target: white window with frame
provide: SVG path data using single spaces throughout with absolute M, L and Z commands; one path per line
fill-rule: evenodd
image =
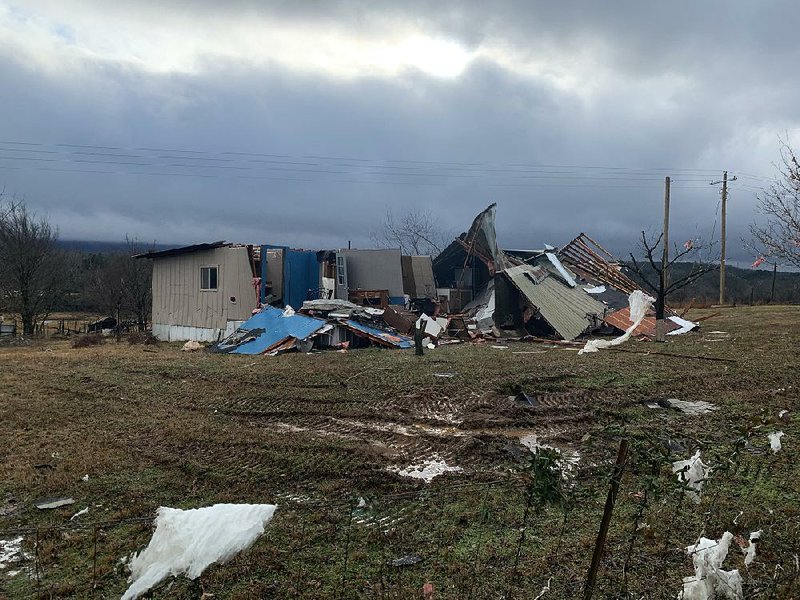
M 202 266 L 200 269 L 200 291 L 216 291 L 218 288 L 218 266 Z

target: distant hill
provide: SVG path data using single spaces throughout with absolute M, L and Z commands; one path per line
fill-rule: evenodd
M 127 250 L 127 245 L 124 241 L 116 242 L 85 240 L 64 240 L 58 239 L 58 246 L 66 250 L 89 253 L 112 253 L 123 252 Z M 180 246 L 179 244 L 152 244 L 156 250 L 163 250 Z M 142 242 L 143 246 L 147 247 L 152 245 Z
M 773 274 L 771 270 L 747 269 L 728 266 L 726 270 L 726 303 L 739 304 L 760 303 L 769 302 L 770 298 Z M 696 306 L 716 304 L 719 299 L 719 271 L 716 270 L 706 274 L 691 285 L 675 292 L 670 297 L 671 304 L 685 304 L 694 298 Z M 800 272 L 781 272 L 779 268 L 775 280 L 774 303 L 800 303 Z M 671 269 L 671 279 L 675 280 L 689 273 L 692 263 L 676 263 Z M 655 280 L 653 272 L 650 268 L 650 281 Z M 637 276 L 629 270 L 629 275 L 636 280 Z

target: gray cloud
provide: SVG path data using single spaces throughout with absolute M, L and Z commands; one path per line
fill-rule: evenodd
M 425 206 L 448 230 L 464 230 L 475 212 L 496 201 L 501 242 L 516 247 L 564 242 L 583 230 L 622 253 L 634 243 L 639 231 L 659 226 L 664 175 L 673 175 L 673 232 L 676 240 L 716 232 L 717 188 L 708 185 L 725 167 L 733 173 L 771 175 L 778 135 L 800 128 L 795 108 L 800 100 L 800 86 L 792 76 L 799 52 L 790 27 L 800 12 L 794 4 L 709 3 L 681 10 L 672 5 L 573 3 L 443 3 L 434 10 L 426 3 L 323 2 L 319 3 L 159 3 L 104 8 L 83 3 L 36 4 L 13 23 L 50 22 L 35 29 L 37 42 L 0 41 L 0 110 L 5 117 L 2 140 L 47 144 L 39 147 L 0 143 L 0 186 L 26 196 L 31 205 L 57 222 L 64 238 L 119 239 L 127 234 L 168 243 L 223 239 L 325 247 L 370 244 L 369 234 L 388 207 Z M 476 54 L 457 77 L 435 77 L 410 64 L 390 73 L 371 70 L 345 76 L 286 63 L 280 56 L 266 59 L 220 50 L 195 55 L 196 69 L 158 69 L 125 57 L 126 45 L 103 52 L 68 53 L 118 18 L 127 18 L 132 31 L 154 19 L 166 31 L 198 27 L 323 28 L 360 39 L 411 31 L 453 42 Z M 764 181 L 743 177 L 733 185 L 729 216 L 733 256 L 747 258 L 738 241 L 755 215 L 752 189 Z M 121 150 L 79 149 L 52 144 L 107 146 Z M 112 153 L 135 156 L 127 161 L 148 166 L 74 161 L 127 162 Z M 208 154 L 151 151 L 140 148 L 191 150 Z M 54 154 L 22 152 L 37 148 Z

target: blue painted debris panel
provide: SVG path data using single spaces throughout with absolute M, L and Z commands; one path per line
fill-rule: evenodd
M 231 336 L 218 344 L 218 351 L 242 354 L 261 354 L 271 347 L 288 338 L 305 339 L 325 326 L 326 321 L 312 317 L 296 314 L 289 316 L 285 316 L 282 310 L 272 307 L 265 307 L 261 312 L 254 315 L 240 326 L 238 330 Z M 237 346 L 235 341 L 243 338 L 243 332 L 255 332 L 255 337 Z M 232 346 L 236 346 L 234 349 L 228 350 Z
M 413 339 L 409 337 L 371 327 L 353 320 L 347 320 L 343 322 L 347 327 L 361 332 L 368 335 L 379 339 L 390 345 L 401 348 L 409 348 L 413 347 Z

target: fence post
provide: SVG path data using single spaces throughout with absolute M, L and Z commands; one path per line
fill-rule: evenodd
M 617 494 L 628 451 L 628 440 L 624 438 L 620 442 L 620 444 L 609 491 L 607 497 L 599 531 L 584 592 L 584 600 L 589 600 L 592 596 L 600 563 Z
M 37 526 L 36 530 L 35 543 L 34 562 L 36 582 L 37 600 L 41 597 L 40 588 L 39 561 L 39 529 Z
M 97 525 L 93 529 L 93 567 L 92 586 L 92 590 L 96 590 L 97 558 Z

